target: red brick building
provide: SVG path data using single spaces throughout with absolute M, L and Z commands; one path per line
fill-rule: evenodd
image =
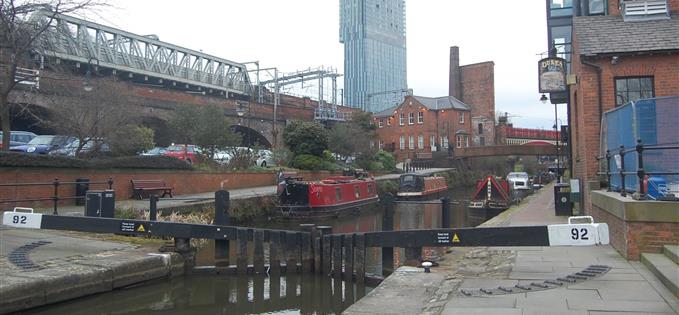
M 418 96 L 407 96 L 401 104 L 373 115 L 373 120 L 377 128 L 378 144 L 380 148 L 393 153 L 399 162 L 409 158 L 414 159 L 417 153 L 430 153 L 434 151 L 453 151 L 455 147 L 466 147 L 471 145 L 471 110 L 470 106 L 453 97 L 447 96 L 434 98 Z
M 449 90 L 449 95 L 471 106 L 471 118 L 472 132 L 471 141 L 473 146 L 493 145 L 495 137 L 495 104 L 494 81 L 494 62 L 490 61 L 460 66 L 459 63 L 459 48 L 453 45 L 450 49 Z
M 626 103 L 641 98 L 646 98 L 679 95 L 679 0 L 654 1 L 666 5 L 667 10 L 645 11 L 637 11 L 625 10 L 625 5 L 643 5 L 645 1 L 625 2 L 621 4 L 619 0 L 608 0 L 608 15 L 573 17 L 571 73 L 576 76 L 576 83 L 570 86 L 570 110 L 572 130 L 571 149 L 573 165 L 573 176 L 582 180 L 592 180 L 597 178 L 598 164 L 596 158 L 600 153 L 600 132 L 602 116 L 604 112 Z

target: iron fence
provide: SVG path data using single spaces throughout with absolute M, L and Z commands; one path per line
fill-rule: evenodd
M 79 196 L 75 195 L 71 197 L 59 195 L 59 188 L 61 185 L 78 184 L 83 184 L 83 182 L 73 181 L 61 181 L 55 177 L 53 181 L 47 182 L 30 182 L 8 183 L 0 183 L 0 188 L 5 187 L 43 186 L 51 186 L 53 189 L 53 194 L 47 197 L 35 198 L 9 199 L 0 199 L 0 204 L 5 203 L 31 202 L 46 201 L 53 201 L 53 214 L 58 216 L 58 202 L 64 200 L 73 200 L 84 199 L 86 195 Z M 92 185 L 108 185 L 108 189 L 111 190 L 113 185 L 113 178 L 109 178 L 105 181 L 88 181 L 87 184 Z

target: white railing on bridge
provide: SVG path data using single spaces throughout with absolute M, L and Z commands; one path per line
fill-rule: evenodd
M 314 112 L 314 119 L 317 120 L 327 120 L 346 121 L 351 119 L 351 113 L 349 112 L 341 112 L 336 110 L 330 109 L 316 109 Z
M 39 89 L 40 78 L 39 75 L 39 70 L 17 67 L 15 74 L 15 82 L 18 84 L 28 86 L 34 88 Z
M 38 52 L 45 55 L 76 62 L 89 63 L 102 67 L 196 86 L 219 91 L 243 94 L 249 94 L 251 85 L 245 65 L 160 41 L 154 36 L 143 36 L 66 15 L 58 14 L 53 17 L 50 28 L 44 33 L 45 37 Z M 37 18 L 50 19 L 51 13 L 41 10 Z

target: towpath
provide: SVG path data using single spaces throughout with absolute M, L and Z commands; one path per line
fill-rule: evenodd
M 433 268 L 431 273 L 423 273 L 421 268 L 401 267 L 377 288 L 346 310 L 343 314 L 353 315 L 374 314 L 589 314 L 609 315 L 614 314 L 676 314 L 679 310 L 679 300 L 639 261 L 628 261 L 609 245 L 586 247 L 513 247 L 453 248 L 437 268 Z M 566 217 L 557 217 L 554 212 L 553 188 L 549 185 L 528 198 L 520 206 L 515 207 L 488 221 L 482 226 L 511 226 L 557 224 L 566 222 Z M 580 271 L 591 265 L 605 265 L 611 267 L 610 271 L 597 278 L 533 292 L 521 290 L 517 293 L 498 294 L 498 289 L 493 295 L 481 294 L 467 296 L 460 291 L 464 288 L 478 292 L 480 288 L 493 289 L 553 279 Z

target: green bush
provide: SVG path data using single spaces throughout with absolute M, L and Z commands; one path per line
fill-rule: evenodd
M 376 161 L 381 163 L 383 167 L 383 170 L 395 170 L 396 168 L 396 160 L 392 154 L 383 150 L 379 150 L 374 156 L 373 159 Z
M 14 152 L 0 152 L 0 167 L 36 167 L 59 168 L 78 168 L 82 169 L 95 168 L 95 169 L 126 168 L 159 169 L 182 169 L 187 170 L 192 169 L 191 165 L 174 158 L 163 156 L 132 156 L 86 160 L 69 157 L 44 155 L 29 154 Z
M 295 157 L 291 164 L 292 167 L 304 170 L 312 170 L 316 171 L 321 170 L 328 170 L 332 171 L 338 169 L 334 164 L 319 157 L 313 155 L 303 154 Z

